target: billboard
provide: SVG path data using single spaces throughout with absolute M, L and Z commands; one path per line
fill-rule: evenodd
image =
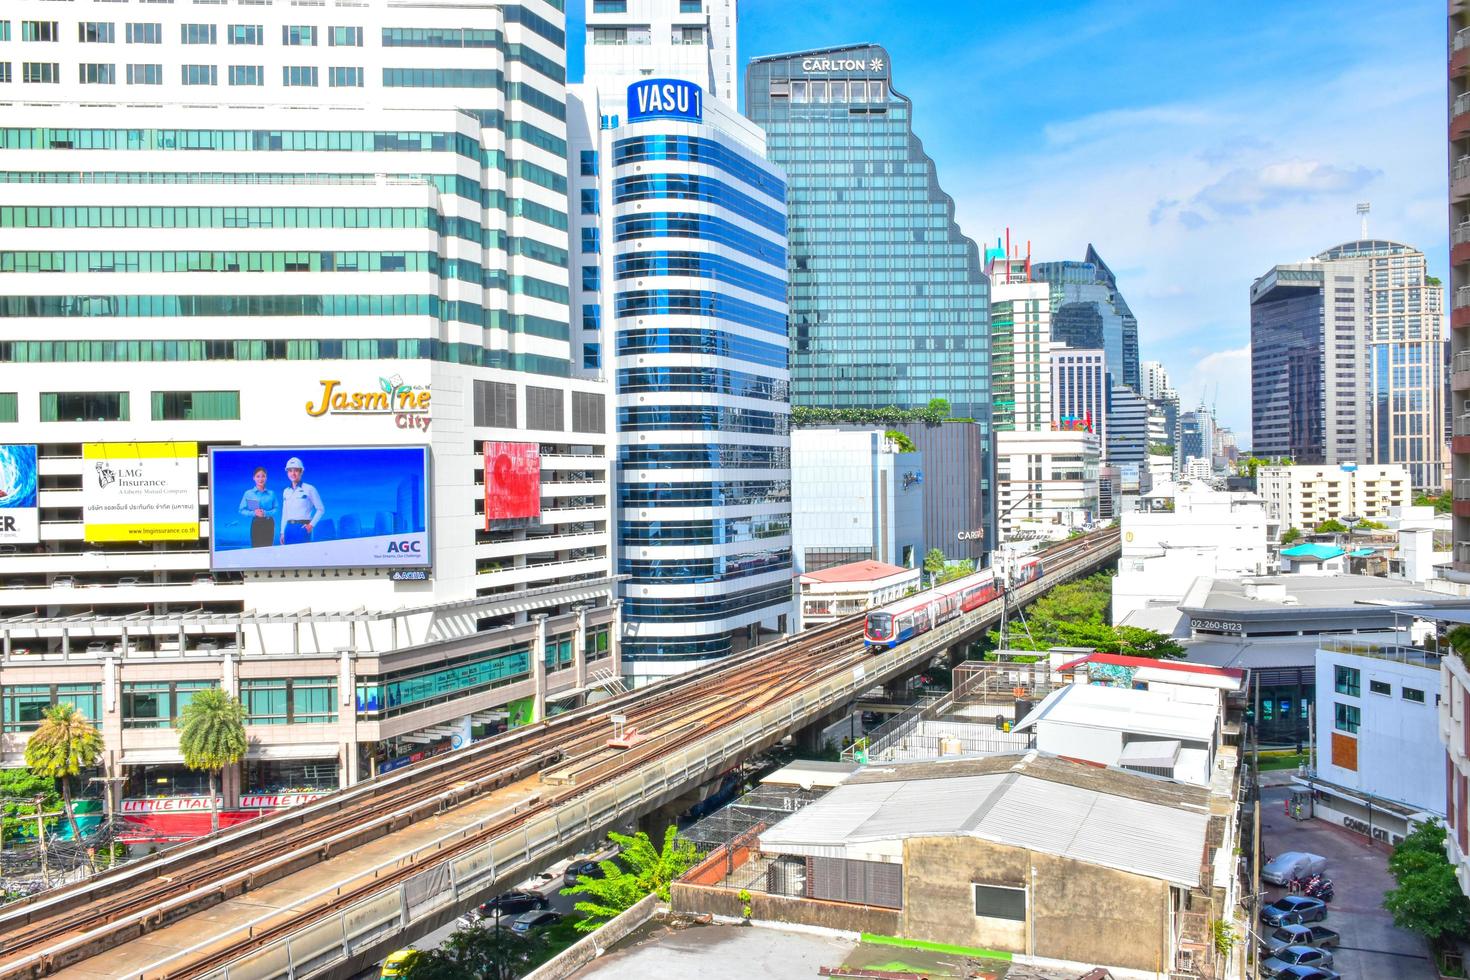
M 484 447 L 484 473 L 486 530 L 492 521 L 519 518 L 536 518 L 540 516 L 540 470 L 539 443 L 485 442 Z
M 702 91 L 698 85 L 691 82 L 675 79 L 656 78 L 639 80 L 627 87 L 627 119 L 628 123 L 657 118 L 671 118 L 694 122 L 702 121 Z
M 429 450 L 425 447 L 295 447 L 211 448 L 211 568 L 218 570 L 366 568 L 428 568 L 431 564 Z
M 83 443 L 83 538 L 88 543 L 133 541 L 197 540 L 200 536 L 198 447 L 196 442 Z
M 36 445 L 0 445 L 0 544 L 36 544 L 39 540 L 38 477 L 38 454 Z

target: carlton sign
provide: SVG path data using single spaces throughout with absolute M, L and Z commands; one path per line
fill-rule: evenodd
M 842 72 L 865 71 L 878 72 L 884 70 L 886 63 L 884 58 L 860 59 L 843 59 L 807 58 L 802 60 L 801 69 L 806 72 Z

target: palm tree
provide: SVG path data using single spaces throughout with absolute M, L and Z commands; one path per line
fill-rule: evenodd
M 82 838 L 73 805 L 70 778 L 95 765 L 102 751 L 103 743 L 95 725 L 71 703 L 65 702 L 44 709 L 43 718 L 25 746 L 24 755 L 26 766 L 37 775 L 54 779 L 59 783 L 64 801 L 64 809 L 72 830 L 74 841 L 81 847 Z
M 219 812 L 214 779 L 225 767 L 235 765 L 247 752 L 247 743 L 244 727 L 244 708 L 239 699 L 227 694 L 217 686 L 198 690 L 180 713 L 179 744 L 185 765 L 194 770 L 208 771 L 212 831 L 219 830 Z

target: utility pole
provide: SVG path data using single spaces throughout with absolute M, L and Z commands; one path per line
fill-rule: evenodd
M 49 887 L 49 867 L 44 828 L 44 796 L 38 794 L 35 798 L 35 812 L 38 844 L 40 848 L 42 875 L 43 880 Z
M 1252 900 L 1245 939 L 1248 945 L 1251 960 L 1254 964 L 1251 976 L 1260 978 L 1260 955 L 1257 943 L 1250 941 L 1250 936 L 1258 917 L 1258 910 L 1261 900 L 1260 888 L 1261 838 L 1261 823 L 1259 790 L 1258 787 L 1254 805 Z

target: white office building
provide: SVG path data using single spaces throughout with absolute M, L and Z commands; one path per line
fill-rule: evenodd
M 1317 791 L 1313 815 L 1387 842 L 1395 842 L 1420 822 L 1446 816 L 1446 763 L 1440 739 L 1440 659 L 1416 647 L 1343 639 L 1324 640 L 1315 655 L 1315 768 L 1308 783 Z
M 636 77 L 649 74 L 698 81 L 710 94 L 732 108 L 736 106 L 740 67 L 737 57 L 738 0 L 585 0 L 586 18 L 585 78 L 589 80 L 617 77 Z
M 1407 468 L 1398 464 L 1353 464 L 1349 463 L 1263 467 L 1257 473 L 1257 491 L 1266 502 L 1268 517 L 1283 531 L 1292 527 L 1307 532 L 1329 518 L 1341 521 L 1350 515 L 1362 520 L 1380 520 L 1391 516 L 1393 509 L 1412 505 L 1412 485 Z
M 1186 481 L 1154 490 L 1143 497 L 1143 509 L 1124 514 L 1121 519 L 1121 549 L 1117 574 L 1112 581 L 1112 622 L 1123 624 L 1132 613 L 1154 606 L 1171 607 L 1183 599 L 1197 577 L 1232 578 L 1265 574 L 1269 567 L 1264 501 L 1252 494 L 1219 491 L 1202 482 Z
M 677 59 L 661 43 L 612 45 L 617 54 L 603 58 L 599 10 L 627 6 L 626 19 L 704 20 L 684 13 L 681 0 L 608 4 L 590 0 L 587 77 L 572 89 L 569 104 L 573 322 L 580 374 L 607 384 L 616 407 L 618 508 L 617 569 L 624 577 L 625 664 L 635 684 L 684 671 L 786 632 L 791 627 L 792 540 L 784 175 L 765 159 L 765 134 L 719 96 L 710 46 L 676 44 Z M 729 11 L 732 32 L 734 2 L 708 4 Z
M 298 785 L 334 787 L 468 739 L 532 702 L 520 721 L 544 711 L 547 693 L 587 688 L 587 662 L 615 652 L 618 632 L 610 553 L 607 394 L 602 384 L 574 378 L 568 322 L 564 19 L 559 4 L 543 0 L 443 4 L 377 0 L 349 5 L 137 4 L 11 0 L 0 9 L 0 65 L 10 102 L 0 123 L 0 362 L 0 444 L 27 467 L 2 467 L 8 509 L 27 519 L 0 549 L 0 758 L 14 766 L 45 705 L 71 700 L 102 724 L 106 772 L 130 776 L 123 797 L 197 794 L 198 780 L 182 769 L 170 723 L 199 686 L 219 683 L 244 699 L 252 752 L 225 780 L 226 799 Z M 389 477 L 366 463 L 391 459 L 412 466 Z M 287 487 L 294 458 L 304 485 Z
M 907 568 L 920 568 L 928 546 L 924 537 L 923 456 L 918 451 L 905 452 L 879 428 L 800 427 L 792 431 L 792 509 L 794 557 L 799 571 L 808 573 L 867 559 Z
M 1072 528 L 1096 520 L 1099 516 L 1099 481 L 1100 451 L 1098 437 L 1084 430 L 1003 431 L 996 434 L 997 451 L 996 492 L 999 533 L 1002 541 L 1009 539 L 1021 528 L 1038 524 Z

